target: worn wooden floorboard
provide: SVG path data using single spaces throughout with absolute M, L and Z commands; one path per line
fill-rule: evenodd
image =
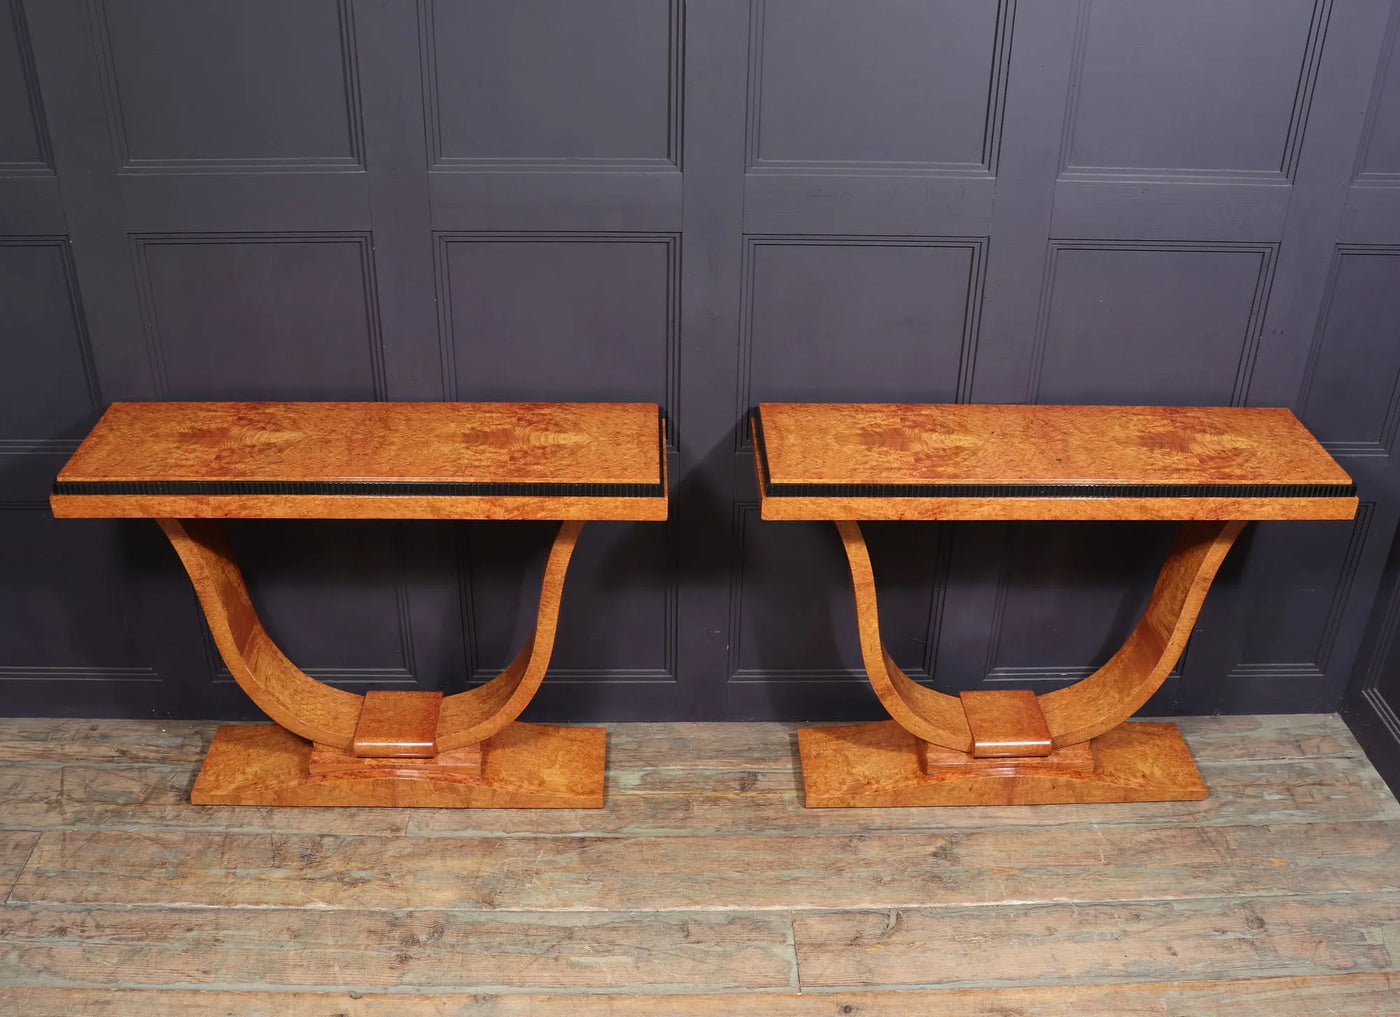
M 0 759 L 133 764 L 176 763 L 196 765 L 206 751 L 217 724 L 203 721 L 97 721 L 35 718 L 0 718 Z M 609 725 L 608 767 L 618 769 L 790 769 L 796 760 L 795 731 L 802 725 L 771 723 L 709 723 L 675 724 L 622 723 Z M 1363 756 L 1362 751 L 1342 721 L 1334 714 L 1198 717 L 1174 718 L 1198 759 L 1279 759 L 1332 755 Z
M 33 1017 L 132 1017 L 425 1017 L 798 1017 L 1143 1017 L 1199 1017 L 1223 1013 L 1235 1017 L 1391 1017 L 1400 1016 L 1400 974 L 1387 972 L 1305 977 L 1260 978 L 1245 982 L 1222 980 L 1119 983 L 1075 986 L 905 991 L 727 993 L 702 995 L 637 993 L 619 994 L 378 994 L 72 989 L 54 988 L 0 988 L 0 1014 Z
M 12 902 L 304 907 L 500 910 L 717 910 L 869 908 L 1124 900 L 1169 900 L 1207 896 L 1400 891 L 1400 822 L 1392 821 L 1216 827 L 1101 827 L 1095 830 L 1023 827 L 1000 830 L 773 836 L 634 837 L 477 837 L 456 851 L 439 838 L 282 834 L 59 831 L 43 832 L 9 896 Z
M 1072 985 L 1087 981 L 1329 974 L 1396 970 L 1400 928 L 1400 894 L 1371 897 L 1218 899 L 1151 903 L 795 913 L 793 937 L 785 913 L 526 913 L 343 911 L 312 909 L 170 909 L 19 906 L 0 908 L 0 984 L 58 986 L 207 986 L 246 990 L 279 986 L 316 989 L 468 991 L 487 988 L 599 990 L 627 984 L 665 992 L 797 987 L 798 964 L 806 989 Z
M 1213 794 L 1201 802 L 1133 803 L 1120 806 L 988 807 L 949 809 L 805 810 L 794 774 L 776 771 L 651 769 L 611 773 L 605 810 L 435 810 L 191 807 L 187 799 L 196 768 L 159 765 L 128 767 L 82 763 L 65 766 L 0 763 L 0 828 L 15 830 L 86 829 L 127 830 L 218 830 L 279 833 L 336 833 L 351 829 L 362 834 L 460 837 L 502 834 L 626 836 L 694 836 L 703 834 L 832 833 L 969 829 L 1014 826 L 1159 825 L 1170 822 L 1202 826 L 1400 819 L 1400 808 L 1376 773 L 1355 757 L 1323 757 L 1300 759 L 1201 762 Z
M 1360 895 L 1340 897 L 1234 898 L 1156 902 L 800 913 L 795 916 L 795 939 L 804 988 L 1010 984 L 1073 984 L 1085 981 L 1218 977 L 1225 974 L 1235 978 L 1396 970 L 1400 962 L 1389 950 L 1400 927 L 1400 894 Z
M 781 913 L 518 913 L 289 910 L 123 909 L 0 907 L 0 985 L 217 986 L 224 988 L 294 987 L 363 990 L 430 988 L 439 991 L 515 988 L 594 990 L 620 985 L 646 985 L 659 992 L 797 988 L 788 916 Z
M 214 724 L 0 720 L 0 926 L 0 1014 L 391 1016 L 406 1015 L 770 1015 L 951 1014 L 994 1017 L 1107 1014 L 1164 1017 L 1400 1014 L 1400 808 L 1336 716 L 1190 718 L 1180 722 L 1212 793 L 1205 802 L 994 809 L 803 810 L 791 725 L 613 725 L 607 808 L 572 811 L 212 808 L 189 806 L 186 797 Z
M 38 834 L 25 832 L 0 832 L 0 899 L 7 897 L 38 841 Z

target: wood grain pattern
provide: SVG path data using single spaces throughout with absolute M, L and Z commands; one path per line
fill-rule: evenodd
M 436 742 L 439 751 L 448 751 L 486 740 L 497 734 L 518 717 L 533 697 L 544 677 L 552 652 L 566 572 L 583 526 L 582 522 L 569 520 L 562 523 L 551 547 L 542 580 L 535 627 L 514 659 L 501 674 L 485 684 L 443 699 L 439 715 Z
M 244 518 L 488 520 L 663 521 L 669 517 L 666 498 L 563 496 L 388 496 L 360 497 L 301 495 L 295 496 L 243 495 L 51 495 L 50 502 L 54 515 L 60 518 Z
M 1092 751 L 1092 766 L 1083 766 L 1077 757 L 1033 756 L 1014 758 L 984 758 L 966 755 L 966 766 L 930 764 L 921 754 L 917 739 L 895 721 L 857 725 L 807 728 L 799 731 L 805 803 L 809 808 L 871 808 L 994 805 L 1033 805 L 1194 800 L 1206 797 L 1207 789 L 1175 724 L 1138 722 L 1121 724 L 1088 743 Z
M 976 757 L 1004 757 L 1049 756 L 1053 748 L 1051 735 L 1034 693 L 1029 690 L 980 690 L 962 692 L 958 695 L 967 718 L 973 742 L 972 755 Z
M 262 626 L 220 525 L 216 521 L 160 519 L 159 524 L 175 549 L 192 582 L 218 651 L 237 683 L 262 712 L 277 723 L 304 738 L 350 751 L 363 697 L 331 687 L 305 674 L 282 653 Z
M 1358 503 L 1355 498 L 1135 498 L 1125 497 L 1080 499 L 1012 497 L 912 499 L 906 498 L 815 497 L 789 496 L 778 498 L 760 497 L 762 519 L 778 521 L 855 520 L 878 521 L 1054 521 L 1062 520 L 1111 521 L 1347 520 L 1355 516 Z
M 437 691 L 398 691 L 370 690 L 365 693 L 353 737 L 352 750 L 356 757 L 430 758 L 437 755 L 436 736 L 442 693 Z
M 59 493 L 50 498 L 55 515 L 67 517 L 141 516 L 146 517 L 665 519 L 665 468 L 659 412 L 655 404 L 586 403 L 189 403 L 113 403 L 59 474 L 58 485 L 179 484 L 197 488 L 202 484 L 429 484 L 492 485 L 501 488 L 467 495 L 406 490 L 371 494 L 208 492 Z M 550 490 L 532 491 L 528 485 L 547 485 Z
M 648 992 L 619 994 L 513 993 L 376 993 L 34 988 L 0 989 L 0 1004 L 29 1017 L 67 1017 L 78 1012 L 97 1017 L 152 1013 L 157 1006 L 164 1017 L 206 1017 L 210 1012 L 250 1017 L 525 1017 L 560 1015 L 571 1017 L 709 1017 L 717 1012 L 743 1017 L 874 1017 L 911 1013 L 935 1017 L 1062 1017 L 1068 1010 L 1081 1017 L 1207 1017 L 1397 1017 L 1400 1013 L 1400 975 L 1392 971 L 1303 977 L 1179 980 L 1071 986 L 995 987 L 896 991 L 776 992 L 660 995 Z
M 1281 408 L 810 404 L 762 404 L 754 428 L 763 519 L 1210 519 L 1351 518 L 1357 509 L 1354 491 L 1317 498 L 1281 491 L 1262 497 L 1242 497 L 1224 492 L 1161 499 L 1130 490 L 1138 486 L 1207 485 L 1350 487 L 1352 480 L 1290 412 Z M 862 492 L 838 488 L 882 485 L 1047 485 L 1072 490 L 1082 485 L 1115 485 L 1125 488 L 1120 494 L 1096 496 L 1043 496 L 1029 491 L 1017 496 L 856 496 Z M 807 485 L 825 485 L 829 490 L 805 494 Z
M 86 727 L 71 721 L 51 721 L 53 738 L 42 740 L 33 720 L 0 722 L 0 743 L 13 745 L 23 760 L 0 764 L 0 829 L 35 830 L 74 826 L 129 831 L 220 830 L 279 833 L 331 833 L 346 829 L 380 835 L 478 836 L 483 834 L 689 836 L 725 833 L 855 833 L 879 830 L 967 829 L 1020 824 L 1090 827 L 1107 821 L 1102 807 L 1066 805 L 1054 809 L 973 807 L 931 814 L 921 809 L 804 811 L 795 751 L 795 724 L 619 724 L 609 728 L 608 808 L 597 811 L 485 811 L 361 809 L 189 808 L 188 795 L 202 752 L 189 750 L 176 765 L 146 755 L 164 731 L 199 748 L 207 744 L 215 725 L 190 722 L 122 722 L 104 730 L 99 743 L 65 742 L 59 737 Z M 1400 819 L 1400 809 L 1335 715 L 1290 716 L 1181 718 L 1180 726 L 1214 794 L 1206 801 L 1123 806 L 1112 811 L 1111 823 L 1122 825 L 1181 823 L 1204 826 Z
M 503 734 L 529 703 L 543 680 L 552 651 L 565 577 L 583 522 L 564 521 L 552 545 L 543 576 L 536 627 L 512 663 L 492 681 L 438 701 L 437 694 L 371 693 L 372 699 L 395 704 L 406 694 L 416 703 L 433 700 L 432 716 L 417 717 L 418 734 L 390 731 L 401 719 L 371 714 L 367 745 L 375 755 L 406 755 L 396 738 L 419 738 L 414 754 L 427 760 L 422 766 L 388 771 L 366 767 L 311 774 L 311 744 L 358 755 L 357 743 L 367 698 L 332 688 L 308 676 L 283 655 L 261 625 L 218 521 L 161 519 L 160 523 L 189 573 L 219 651 L 239 685 L 272 720 L 303 741 L 260 738 L 229 728 L 221 745 L 212 746 L 192 800 L 200 804 L 512 807 L 602 807 L 604 751 L 599 737 L 531 726 L 507 737 Z M 497 737 L 498 758 L 468 788 L 459 757 L 446 760 L 434 777 L 432 756 L 459 752 Z M 560 754 L 574 751 L 577 774 L 566 775 L 567 762 Z M 517 769 L 520 764 L 542 767 L 532 779 Z M 396 785 L 425 781 L 417 790 Z M 530 741 L 535 750 L 525 753 L 522 740 Z
M 446 768 L 480 777 L 482 765 L 482 743 L 475 743 L 459 749 L 426 757 L 369 757 L 348 753 L 313 743 L 307 765 L 307 775 L 312 776 L 369 771 L 387 772 L 405 768 L 404 759 L 417 760 L 409 764 L 407 768 L 420 769 L 430 758 L 432 769 Z
M 469 849 L 445 850 L 437 838 L 246 833 L 71 830 L 43 831 L 11 893 L 11 903 L 165 906 L 404 908 L 518 911 L 633 910 L 682 911 L 714 909 L 717 902 L 742 902 L 743 910 L 932 907 L 1004 903 L 1062 903 L 1400 891 L 1400 828 L 1393 820 L 1221 826 L 1110 825 L 1103 809 L 1090 837 L 1082 827 L 1019 825 L 945 831 L 928 822 L 915 830 L 829 835 L 803 829 L 780 835 L 473 837 Z
M 1179 529 L 1154 586 L 1149 603 L 1123 646 L 1097 671 L 1072 686 L 1037 697 L 1056 746 L 1070 745 L 1100 735 L 1134 714 L 1158 691 L 1183 651 L 1217 571 L 1246 523 L 1241 521 L 1184 523 Z
M 957 809 L 802 810 L 795 790 L 790 725 L 618 725 L 605 810 L 308 809 L 192 807 L 183 798 L 194 769 L 162 760 L 169 747 L 206 741 L 212 725 L 129 723 L 104 730 L 94 744 L 65 744 L 75 722 L 0 722 L 0 742 L 14 744 L 26 761 L 0 764 L 0 829 L 19 826 L 22 881 L 0 910 L 0 1013 L 369 1015 L 430 1014 L 945 1014 L 1134 1014 L 1249 1017 L 1391 1012 L 1400 982 L 1400 887 L 1395 880 L 1400 810 L 1337 717 L 1187 717 L 1182 724 L 1214 791 L 1204 802 Z M 175 740 L 155 754 L 163 728 Z
M 552 652 L 565 573 L 585 519 L 665 519 L 667 510 L 664 431 L 656 404 L 479 403 L 114 403 L 60 472 L 51 501 L 59 516 L 154 516 L 170 540 L 192 580 L 222 658 L 254 703 L 290 734 L 285 739 L 230 728 L 220 734 L 192 794 L 199 803 L 281 805 L 602 807 L 604 751 L 600 732 L 524 727 L 505 733 L 540 687 Z M 496 679 L 443 700 L 439 693 L 372 692 L 363 697 L 331 688 L 300 671 L 268 637 L 217 522 L 202 517 L 563 519 L 546 564 L 535 628 L 512 663 Z M 345 757 L 423 759 L 413 766 L 351 765 Z
M 239 725 L 222 727 L 216 735 L 189 798 L 196 805 L 309 806 L 365 806 L 407 808 L 539 808 L 596 809 L 604 804 L 605 730 L 601 728 L 549 726 L 515 722 L 472 749 L 428 758 L 362 758 L 359 766 L 327 766 L 323 757 L 313 773 L 313 744 L 276 725 Z
M 0 908 L 0 984 L 42 983 L 147 985 L 352 986 L 360 990 L 482 985 L 519 989 L 592 990 L 641 983 L 663 992 L 739 989 L 786 989 L 796 983 L 788 916 L 782 913 L 696 912 L 661 915 L 603 913 L 507 914 L 443 911 L 320 911 L 295 909 L 146 911 Z
M 921 770 L 926 774 L 945 774 L 950 771 L 965 775 L 973 773 L 994 773 L 1013 774 L 1022 770 L 1091 773 L 1094 769 L 1094 755 L 1091 742 L 1083 742 L 1050 751 L 1044 755 L 1030 756 L 982 757 L 975 754 L 962 753 L 916 739 L 916 751 Z
M 940 811 L 934 818 L 924 809 L 805 810 L 794 760 L 781 771 L 752 770 L 737 760 L 727 768 L 683 767 L 623 769 L 610 765 L 605 809 L 592 811 L 336 809 L 188 807 L 198 764 L 129 767 L 82 763 L 60 766 L 0 765 L 0 826 L 20 831 L 54 830 L 70 826 L 113 831 L 240 831 L 254 833 L 337 833 L 349 828 L 360 834 L 475 838 L 484 835 L 570 835 L 680 837 L 726 834 L 855 834 L 874 831 L 962 830 L 1010 824 L 1089 829 L 1109 821 L 1099 806 L 1060 805 L 1053 809 L 976 807 Z M 1126 804 L 1112 811 L 1115 825 L 1157 826 L 1177 822 L 1202 827 L 1400 819 L 1400 808 L 1362 758 L 1348 757 L 1219 761 L 1203 756 L 1199 741 L 1188 739 L 1213 793 L 1207 800 L 1143 805 Z M 609 756 L 614 757 L 615 730 L 609 730 Z M 759 744 L 773 744 L 769 734 Z
M 804 984 L 813 987 L 963 985 L 988 980 L 1023 983 L 1124 979 L 1167 980 L 1204 971 L 1232 970 L 1260 975 L 1303 975 L 1391 970 L 1394 961 L 1386 947 L 1385 930 L 1400 921 L 1400 897 L 1390 894 L 1358 899 L 1348 896 L 1113 903 L 1078 907 L 1072 914 L 1057 906 L 1005 906 L 993 908 L 806 913 L 795 915 L 794 932 Z M 1099 949 L 1112 941 L 1116 950 Z
M 1184 524 L 1167 556 L 1147 608 L 1122 648 L 1101 669 L 1072 686 L 1037 698 L 1055 746 L 1061 747 L 1090 739 L 1127 719 L 1141 707 L 1159 687 L 1179 657 L 1216 572 L 1243 525 L 1242 522 Z M 894 720 L 920 738 L 949 749 L 971 753 L 974 743 L 961 700 L 913 682 L 894 663 L 881 640 L 874 573 L 858 522 L 837 521 L 850 566 L 862 655 L 873 689 Z
M 0 832 L 0 900 L 5 897 L 31 854 L 37 842 L 37 834 L 19 831 Z
M 1062 765 L 1053 773 L 1033 760 L 1053 748 L 1062 749 L 1102 736 L 1131 717 L 1157 691 L 1180 656 L 1216 572 L 1245 523 L 1241 521 L 1183 523 L 1163 565 L 1147 607 L 1124 645 L 1097 671 L 1072 686 L 1035 698 L 1034 725 L 1023 706 L 1014 731 L 988 731 L 988 739 L 1041 739 L 1014 771 L 1026 779 L 1021 791 L 1009 787 L 1017 778 L 1003 768 L 975 768 L 970 761 L 985 755 L 1010 755 L 1003 746 L 979 752 L 971 720 L 978 715 L 977 704 L 1006 693 L 975 693 L 969 698 L 956 698 L 916 683 L 900 670 L 882 643 L 873 569 L 858 521 L 836 520 L 850 568 L 861 651 L 872 689 L 896 723 L 916 738 L 940 749 L 968 755 L 969 764 L 954 781 L 946 759 L 926 785 L 907 779 L 929 755 L 923 747 L 890 733 L 868 741 L 843 739 L 830 728 L 799 733 L 808 803 L 817 806 L 977 805 L 992 802 L 1046 804 L 1071 802 L 1194 799 L 1204 794 L 1204 786 L 1179 736 L 1161 735 L 1139 743 L 1147 754 L 1135 763 L 1116 754 L 1112 778 L 1097 772 L 1075 775 Z M 985 792 L 977 788 L 978 772 L 993 780 Z M 864 788 L 850 785 L 851 772 L 863 773 Z M 989 710 L 982 722 L 989 725 L 1006 710 Z

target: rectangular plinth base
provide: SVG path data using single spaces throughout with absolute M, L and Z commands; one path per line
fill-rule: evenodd
M 385 759 L 368 760 L 365 769 L 310 773 L 313 744 L 275 724 L 219 726 L 191 794 L 193 804 L 281 806 L 360 806 L 466 808 L 600 808 L 604 805 L 605 729 L 550 726 L 515 722 L 482 744 L 480 773 L 450 765 L 434 768 L 432 759 L 401 759 L 393 769 L 384 768 Z
M 921 764 L 918 739 L 893 721 L 850 726 L 800 729 L 798 735 L 807 807 L 879 807 L 1009 805 L 1202 800 L 1208 792 L 1175 723 L 1126 722 L 1091 741 L 1093 767 L 1056 767 L 1051 756 L 1018 764 L 1006 759 L 970 759 L 967 767 L 931 767 L 927 774 Z

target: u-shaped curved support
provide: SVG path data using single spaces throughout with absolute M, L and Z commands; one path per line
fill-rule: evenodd
M 535 629 L 513 661 L 501 674 L 484 685 L 446 698 L 441 705 L 437 733 L 437 749 L 443 752 L 485 740 L 516 719 L 534 696 L 544 676 L 552 653 L 563 586 L 568 565 L 583 525 L 583 521 L 571 520 L 562 522 L 551 549 L 543 577 Z
M 1241 521 L 1183 523 L 1161 570 L 1148 606 L 1127 641 L 1102 668 L 1074 685 L 1037 697 L 1056 749 L 1086 741 L 1119 725 L 1137 711 L 1157 691 L 1180 656 L 1216 572 L 1245 523 Z M 936 745 L 968 754 L 973 748 L 973 739 L 960 699 L 924 687 L 903 674 L 887 653 L 880 638 L 875 585 L 868 552 L 857 521 L 836 521 L 850 564 L 863 659 L 874 691 L 893 719 L 915 736 Z
M 188 572 L 218 648 L 236 681 L 268 718 L 305 739 L 350 752 L 364 697 L 332 688 L 302 672 L 280 651 L 262 626 L 217 519 L 159 519 L 160 524 Z M 437 751 L 441 753 L 485 740 L 515 720 L 532 698 L 544 676 L 553 647 L 566 569 L 584 522 L 565 521 L 556 536 L 546 565 L 535 630 L 510 666 L 486 685 L 444 698 L 438 714 Z
M 897 667 L 885 648 L 880 635 L 874 577 L 868 551 L 858 521 L 842 520 L 835 523 L 841 535 L 850 566 L 862 655 L 869 679 L 876 694 L 892 718 L 918 738 L 959 751 L 972 752 L 972 735 L 960 702 L 957 698 L 925 687 L 912 680 Z
M 217 647 L 238 684 L 267 716 L 283 727 L 311 741 L 350 751 L 363 697 L 332 688 L 302 672 L 282 653 L 260 623 L 230 548 L 217 519 L 158 519 L 189 574 Z

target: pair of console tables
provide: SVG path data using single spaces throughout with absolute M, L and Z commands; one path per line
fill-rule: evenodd
M 118 403 L 110 407 L 58 476 L 51 501 L 55 516 L 157 518 L 190 575 L 219 651 L 238 683 L 275 724 L 220 726 L 191 795 L 195 804 L 602 807 L 606 733 L 600 728 L 548 726 L 518 722 L 549 665 L 566 567 L 585 520 L 663 520 L 668 516 L 664 423 L 654 403 Z M 1123 723 L 1156 691 L 1179 656 L 1218 566 L 1248 519 L 1351 519 L 1358 505 L 1352 481 L 1289 411 L 1280 409 L 929 405 L 764 404 L 751 422 L 763 519 L 835 521 L 850 563 L 864 664 L 891 721 L 798 732 L 807 806 L 869 806 L 1112 802 L 1203 798 L 1207 791 L 1174 724 Z M 327 687 L 294 667 L 262 628 L 217 520 L 221 518 L 538 519 L 561 521 L 544 573 L 535 630 L 501 676 L 462 693 L 372 691 L 362 696 Z M 871 520 L 1183 520 L 1147 609 L 1126 643 L 1101 670 L 1068 688 L 1038 696 L 1028 691 L 939 693 L 904 676 L 881 643 L 873 575 L 858 521 Z

